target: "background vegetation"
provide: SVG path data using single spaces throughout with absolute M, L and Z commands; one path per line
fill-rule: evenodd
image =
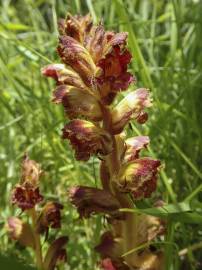
M 61 202 L 65 204 L 62 233 L 69 235 L 70 239 L 67 249 L 70 266 L 65 266 L 60 269 L 73 269 L 80 270 L 95 269 L 97 259 L 92 249 L 98 241 L 103 220 L 98 216 L 90 220 L 78 221 L 76 212 L 68 203 L 66 191 L 69 186 L 80 183 L 94 186 L 98 183 L 97 163 L 96 159 L 91 159 L 88 164 L 76 162 L 71 149 L 67 143 L 62 141 L 60 137 L 62 125 L 67 121 L 64 117 L 61 106 L 56 106 L 50 103 L 51 90 L 54 86 L 53 82 L 41 77 L 40 70 L 46 64 L 59 61 L 55 48 L 57 44 L 57 18 L 66 16 L 66 12 L 85 14 L 90 12 L 96 23 L 102 18 L 107 29 L 129 31 L 129 46 L 134 57 L 131 67 L 136 76 L 138 81 L 135 87 L 143 86 L 151 89 L 155 105 L 150 110 L 150 118 L 147 124 L 142 127 L 132 124 L 128 130 L 128 134 L 134 135 L 140 132 L 145 135 L 149 135 L 151 139 L 151 147 L 148 151 L 149 155 L 155 156 L 162 160 L 165 165 L 159 180 L 158 191 L 154 199 L 160 198 L 169 203 L 173 203 L 185 201 L 190 202 L 193 212 L 189 215 L 180 215 L 180 210 L 177 220 L 168 215 L 168 228 L 166 238 L 160 245 L 165 248 L 166 258 L 166 268 L 170 270 L 181 269 L 202 269 L 202 222 L 196 212 L 201 214 L 202 196 L 200 192 L 202 188 L 201 158 L 202 148 L 202 115 L 201 111 L 202 91 L 202 1 L 198 0 L 102 0 L 98 1 L 94 0 L 2 0 L 0 14 L 1 21 L 0 30 L 0 181 L 0 252 L 7 255 L 20 257 L 27 256 L 27 263 L 31 261 L 29 253 L 8 239 L 4 227 L 4 223 L 7 217 L 14 214 L 16 210 L 10 205 L 9 199 L 11 188 L 18 180 L 21 159 L 24 151 L 29 151 L 31 158 L 41 163 L 45 173 L 42 184 L 43 193 L 48 197 L 59 198 Z M 185 256 L 178 257 L 176 252 L 189 247 Z

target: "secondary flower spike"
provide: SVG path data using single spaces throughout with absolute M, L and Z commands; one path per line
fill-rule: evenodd
M 17 206 L 23 210 L 34 208 L 35 205 L 39 203 L 43 200 L 43 196 L 40 194 L 39 185 L 39 180 L 42 172 L 38 163 L 37 164 L 34 160 L 30 160 L 28 156 L 26 154 L 22 162 L 22 170 L 20 183 L 15 186 L 12 192 L 11 199 L 12 203 L 17 205 Z

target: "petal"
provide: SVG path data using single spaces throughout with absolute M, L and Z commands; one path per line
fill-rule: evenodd
M 67 115 L 70 119 L 75 118 L 79 116 L 84 116 L 91 120 L 96 121 L 98 121 L 102 119 L 102 112 L 99 104 L 95 97 L 91 95 L 80 89 L 76 88 L 72 86 L 63 85 L 59 85 L 56 89 L 53 94 L 53 102 L 58 103 L 62 103 L 65 109 L 65 111 Z
M 95 72 L 96 74 L 96 67 L 90 54 L 89 53 L 81 44 L 71 37 L 67 36 L 61 36 L 60 39 L 59 43 L 58 50 L 59 55 L 65 64 L 69 65 L 72 69 L 76 71 L 85 82 L 87 85 L 91 85 L 92 77 L 93 79 Z
M 50 64 L 41 69 L 42 75 L 55 79 L 58 84 L 64 84 L 71 85 L 77 87 L 81 89 L 85 89 L 87 87 L 84 83 L 79 75 L 73 70 L 69 67 L 67 67 L 63 64 Z
M 144 148 L 146 148 L 150 141 L 148 136 L 137 136 L 135 137 L 129 138 L 125 141 L 126 145 L 126 150 L 124 158 L 124 160 L 128 162 L 131 161 L 136 160 L 134 159 L 138 158 L 140 150 Z
M 138 117 L 146 107 L 150 107 L 151 105 L 151 101 L 149 97 L 149 93 L 147 89 L 141 88 L 137 90 L 130 93 L 113 109 L 112 114 L 112 129 L 114 134 L 117 134 L 121 132 L 125 126 L 130 120 L 132 118 L 133 118 L 137 119 Z
M 90 157 L 92 155 L 98 154 L 102 155 L 106 155 L 110 153 L 112 150 L 112 145 L 111 136 L 107 132 L 100 128 L 96 126 L 92 123 L 88 121 L 82 120 L 76 119 L 78 120 L 73 120 L 69 123 L 63 128 L 63 139 L 69 139 L 76 153 L 76 159 L 78 160 L 82 160 L 87 161 Z
M 150 197 L 152 192 L 155 191 L 157 182 L 157 175 L 160 165 L 160 161 L 149 158 L 145 157 L 147 158 L 138 159 L 122 166 L 120 173 L 118 177 L 118 181 L 117 183 L 119 187 L 121 192 L 129 192 L 133 194 L 134 198 L 139 199 L 143 197 L 145 198 Z
M 71 203 L 76 206 L 81 218 L 83 217 L 88 218 L 91 214 L 96 213 L 112 214 L 117 214 L 117 210 L 121 207 L 118 201 L 110 192 L 96 188 L 83 186 L 78 186 L 76 187 L 72 187 L 69 191 L 69 195 Z

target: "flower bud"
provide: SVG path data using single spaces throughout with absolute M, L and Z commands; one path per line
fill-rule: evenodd
M 61 227 L 61 215 L 60 211 L 64 208 L 63 207 L 60 203 L 54 202 L 47 202 L 45 206 L 43 208 L 37 221 L 37 231 L 40 233 L 47 232 L 49 227 L 51 228 L 55 228 L 56 229 Z
M 42 169 L 41 171 L 40 166 L 36 161 L 32 160 L 31 161 L 26 153 L 22 162 L 22 163 L 21 167 L 22 165 L 21 181 L 22 184 L 26 182 L 27 182 L 31 185 L 36 186 L 34 187 L 38 186 L 39 182 L 39 179 L 42 173 Z
M 106 155 L 110 153 L 112 150 L 112 144 L 111 137 L 107 132 L 96 126 L 93 123 L 83 120 L 76 119 L 78 120 L 73 120 L 69 123 L 63 128 L 63 139 L 69 139 L 76 153 L 76 159 L 78 160 L 82 160 L 87 161 L 90 157 L 92 155 L 98 154 L 102 155 Z
M 144 108 L 152 106 L 151 105 L 151 101 L 149 98 L 149 93 L 147 89 L 141 88 L 131 93 L 130 93 L 114 108 L 112 112 L 112 129 L 114 134 L 118 134 L 119 133 L 123 130 L 125 126 L 132 118 L 137 119 L 138 119 L 139 115 L 143 112 Z
M 9 217 L 6 224 L 6 228 L 10 237 L 14 240 L 18 241 L 21 245 L 25 246 L 29 246 L 33 248 L 34 248 L 35 242 L 33 232 L 29 224 L 21 221 L 22 220 L 16 217 Z
M 89 85 L 91 84 L 91 80 L 96 72 L 96 67 L 91 56 L 87 50 L 77 41 L 71 37 L 70 37 L 66 35 L 62 35 L 64 36 L 60 36 L 59 41 L 58 52 L 60 56 L 64 63 L 70 66 L 73 70 L 77 72 L 86 84 Z
M 91 187 L 79 186 L 77 187 L 72 187 L 69 191 L 69 197 L 72 204 L 76 206 L 81 218 L 84 217 L 84 218 L 88 218 L 91 214 L 98 213 L 102 213 L 106 214 L 117 215 L 117 211 L 120 207 L 119 201 L 109 192 L 107 191 Z
M 119 180 L 115 180 L 119 187 L 121 192 L 128 192 L 132 193 L 135 199 L 145 198 L 150 197 L 151 193 L 156 190 L 157 175 L 160 165 L 160 161 L 149 158 L 145 158 L 137 159 L 134 161 L 126 164 L 122 166 L 120 173 L 117 178 Z
M 68 14 L 65 20 L 61 21 L 60 22 L 59 28 L 61 36 L 66 34 L 66 35 L 70 36 L 79 42 L 83 44 L 86 40 L 85 39 L 87 34 L 88 34 L 92 27 L 92 19 L 90 15 L 88 14 L 85 16 L 81 16 L 79 15 L 73 16 L 70 14 Z

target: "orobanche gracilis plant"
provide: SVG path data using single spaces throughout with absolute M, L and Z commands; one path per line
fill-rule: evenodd
M 90 15 L 83 16 L 74 16 L 68 15 L 66 19 L 59 21 L 59 43 L 57 50 L 63 64 L 50 64 L 42 69 L 43 75 L 54 78 L 56 82 L 56 88 L 53 93 L 53 103 L 62 104 L 66 115 L 70 120 L 63 128 L 63 139 L 69 140 L 75 152 L 76 160 L 87 162 L 91 156 L 96 155 L 100 161 L 100 177 L 102 188 L 83 186 L 77 186 L 70 188 L 69 193 L 70 202 L 77 208 L 81 218 L 88 218 L 93 214 L 101 213 L 107 217 L 109 230 L 102 234 L 100 242 L 94 249 L 101 254 L 100 268 L 108 270 L 123 269 L 160 269 L 163 255 L 159 250 L 155 252 L 148 247 L 122 257 L 122 255 L 150 241 L 163 232 L 163 224 L 158 218 L 126 212 L 118 211 L 122 208 L 134 209 L 136 200 L 147 198 L 155 191 L 157 183 L 157 175 L 160 165 L 160 161 L 147 157 L 140 157 L 139 152 L 148 145 L 150 139 L 146 136 L 141 136 L 126 138 L 124 130 L 131 119 L 141 124 L 145 123 L 148 117 L 145 108 L 152 106 L 148 89 L 141 88 L 131 92 L 117 104 L 116 98 L 120 92 L 128 89 L 129 85 L 135 81 L 134 76 L 127 71 L 132 56 L 126 46 L 127 32 L 117 33 L 104 30 L 103 24 L 93 25 Z
M 67 258 L 65 246 L 68 241 L 68 236 L 61 236 L 54 240 L 50 241 L 48 233 L 50 229 L 61 229 L 61 211 L 63 207 L 60 203 L 53 201 L 46 201 L 40 191 L 40 180 L 42 175 L 42 171 L 39 164 L 33 160 L 30 160 L 27 154 L 25 154 L 21 166 L 21 178 L 18 184 L 12 189 L 11 199 L 12 203 L 18 207 L 21 211 L 19 217 L 13 216 L 8 218 L 6 226 L 8 233 L 12 239 L 18 241 L 21 246 L 28 247 L 34 251 L 34 253 L 37 269 L 50 270 L 55 269 L 55 266 L 65 262 Z M 46 244 L 44 249 L 41 241 L 45 239 Z

